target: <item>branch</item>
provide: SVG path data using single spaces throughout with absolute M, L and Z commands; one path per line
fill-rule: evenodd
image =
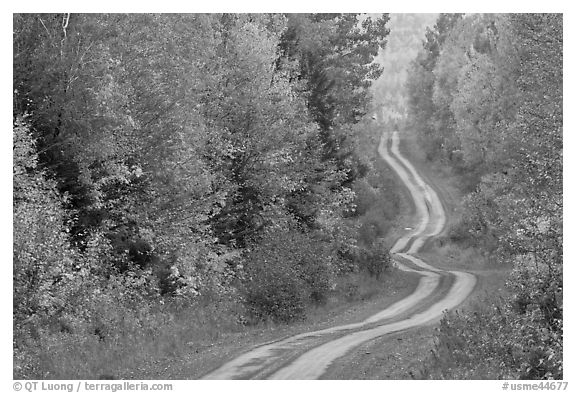
M 70 13 L 67 13 L 64 17 L 62 26 L 63 26 L 64 35 L 66 38 L 66 30 L 68 26 L 70 15 Z
M 62 40 L 61 41 L 61 46 L 60 50 L 61 54 L 61 57 L 63 57 L 63 49 L 64 43 L 67 37 L 67 32 L 66 30 L 68 26 L 70 17 L 70 13 L 68 13 L 63 17 L 62 26 L 64 36 Z
M 52 41 L 52 36 L 48 29 L 47 28 L 43 21 L 39 16 L 38 18 L 39 20 L 46 31 L 51 41 Z

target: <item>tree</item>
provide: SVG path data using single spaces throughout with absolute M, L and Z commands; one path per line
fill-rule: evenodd
M 374 62 L 380 48 L 384 48 L 389 31 L 386 26 L 389 19 L 387 13 L 375 19 L 367 17 L 361 20 L 357 14 L 289 14 L 288 19 L 288 26 L 281 38 L 280 46 L 282 56 L 277 63 L 279 67 L 289 70 L 293 77 L 306 82 L 305 95 L 311 115 L 320 127 L 325 160 L 336 160 L 338 168 L 347 172 L 344 185 L 349 185 L 354 179 L 363 175 L 366 170 L 354 155 L 350 140 L 350 125 L 357 123 L 369 109 L 370 94 L 369 87 L 382 73 L 382 68 Z
M 561 378 L 563 372 L 562 357 L 563 324 L 562 227 L 562 16 L 555 14 L 521 14 L 517 15 L 480 15 L 467 17 L 453 29 L 441 48 L 440 56 L 433 70 L 436 75 L 434 97 L 436 109 L 443 111 L 439 120 L 453 128 L 441 137 L 444 143 L 461 146 L 462 162 L 453 164 L 475 174 L 474 189 L 465 197 L 462 220 L 458 229 L 460 239 L 480 248 L 496 261 L 514 265 L 507 283 L 512 295 L 503 302 L 493 301 L 490 308 L 481 309 L 472 316 L 447 315 L 441 328 L 438 363 L 446 362 L 446 358 L 455 358 L 459 365 L 452 369 L 451 363 L 440 368 L 443 377 L 533 378 L 538 379 Z M 485 359 L 496 360 L 497 365 L 482 369 L 477 366 Z M 485 337 L 481 348 L 475 344 L 478 336 Z M 487 331 L 499 333 L 493 337 Z
M 14 235 L 13 253 L 14 273 L 13 277 L 14 287 L 13 308 L 14 326 L 19 329 L 31 324 L 36 325 L 37 321 L 50 316 L 61 307 L 62 291 L 67 275 L 73 270 L 75 254 L 69 245 L 65 225 L 67 217 L 62 205 L 63 202 L 58 194 L 55 186 L 38 167 L 38 159 L 35 149 L 35 142 L 31 136 L 26 120 L 20 117 L 14 122 L 13 189 L 14 204 L 13 209 L 14 221 L 13 225 Z
M 429 159 L 441 156 L 447 158 L 444 133 L 449 131 L 443 127 L 451 127 L 450 118 L 446 108 L 441 109 L 437 107 L 443 103 L 440 85 L 436 81 L 437 75 L 434 71 L 441 53 L 441 49 L 448 36 L 462 18 L 462 14 L 440 14 L 433 29 L 427 29 L 423 47 L 413 64 L 407 84 L 408 96 L 408 111 L 411 124 L 415 129 L 420 138 Z
M 355 236 L 348 221 L 355 196 L 350 184 L 367 170 L 353 153 L 354 139 L 349 129 L 369 107 L 369 83 L 382 71 L 372 61 L 385 42 L 387 16 L 376 19 L 345 15 L 210 14 L 206 15 L 15 14 L 14 19 L 14 109 L 15 320 L 23 335 L 19 337 L 17 363 L 37 364 L 38 354 L 55 342 L 77 343 L 79 348 L 93 348 L 131 331 L 141 335 L 150 321 L 155 338 L 164 320 L 174 320 L 173 309 L 201 307 L 199 299 L 230 299 L 237 304 L 245 300 L 240 292 L 249 281 L 266 282 L 268 276 L 281 277 L 296 273 L 303 306 L 325 298 L 339 269 L 340 250 L 353 247 Z M 274 300 L 267 313 L 284 301 L 279 288 L 270 287 Z M 25 371 L 22 375 L 45 376 L 50 370 Z M 275 266 L 268 266 L 262 260 L 277 252 Z M 281 245 L 282 235 L 294 241 Z M 38 332 L 25 322 L 33 319 Z

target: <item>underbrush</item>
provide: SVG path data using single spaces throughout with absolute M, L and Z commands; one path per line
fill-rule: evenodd
M 174 265 L 163 279 L 174 286 L 164 291 L 153 271 L 133 266 L 123 272 L 105 268 L 115 259 L 114 249 L 106 238 L 100 235 L 83 253 L 70 249 L 61 219 L 39 229 L 60 235 L 60 248 L 34 247 L 40 257 L 24 259 L 30 253 L 20 252 L 20 265 L 36 267 L 35 260 L 61 260 L 64 249 L 70 253 L 61 270 L 47 270 L 45 280 L 49 289 L 29 288 L 26 271 L 20 268 L 21 286 L 28 292 L 17 293 L 14 327 L 14 359 L 13 378 L 18 379 L 78 379 L 113 378 L 136 379 L 159 374 L 151 371 L 161 364 L 186 357 L 192 353 L 201 354 L 231 336 L 241 341 L 265 331 L 324 323 L 328 314 L 353 308 L 360 303 L 378 296 L 385 297 L 399 288 L 391 283 L 389 245 L 385 240 L 393 224 L 406 205 L 398 193 L 398 185 L 390 169 L 377 159 L 374 172 L 357 184 L 359 210 L 331 232 L 278 227 L 264 234 L 234 260 L 212 253 L 213 264 L 196 263 L 197 254 L 185 253 L 200 280 L 188 282 Z M 15 248 L 24 250 L 31 247 L 26 243 Z M 25 224 L 16 234 L 27 233 Z M 26 240 L 31 237 L 23 235 L 17 238 Z
M 349 303 L 365 301 L 371 299 L 384 291 L 383 284 L 387 279 L 383 277 L 377 278 L 365 273 L 351 273 L 338 279 L 338 282 L 332 296 L 339 302 L 345 302 Z
M 442 236 L 427 243 L 421 253 L 439 267 L 472 270 L 480 279 L 476 293 L 484 293 L 483 297 L 467 301 L 463 310 L 446 312 L 437 330 L 434 349 L 417 371 L 410 372 L 414 378 L 425 379 L 563 379 L 562 355 L 563 351 L 562 296 L 561 263 L 561 254 L 549 251 L 560 249 L 553 243 L 545 252 L 534 247 L 534 251 L 522 254 L 519 248 L 502 248 L 503 235 L 493 231 L 484 231 L 479 234 L 477 230 L 478 217 L 489 215 L 491 219 L 498 220 L 494 209 L 488 206 L 481 215 L 470 197 L 461 197 L 471 190 L 468 183 L 457 186 L 449 177 L 451 170 L 444 165 L 431 163 L 427 168 L 422 168 L 425 175 L 433 166 L 435 183 L 439 185 L 444 200 L 448 201 L 448 225 Z
M 477 202 L 486 202 L 463 196 L 475 190 L 478 179 L 470 173 L 459 173 L 443 163 L 426 161 L 416 143 L 404 143 L 402 147 L 424 176 L 434 177 L 431 184 L 437 184 L 443 200 L 447 202 L 448 225 L 442 236 L 427 243 L 421 253 L 439 267 L 473 270 L 480 278 L 476 293 L 485 293 L 484 297 L 467 301 L 465 310 L 446 312 L 437 331 L 434 349 L 418 370 L 411 373 L 415 378 L 430 379 L 562 379 L 563 373 L 562 358 L 562 284 L 556 273 L 561 263 L 556 253 L 547 253 L 539 257 L 538 253 L 515 256 L 523 260 L 513 266 L 514 256 L 500 254 L 499 247 L 505 237 L 499 232 L 482 230 L 478 234 L 477 227 L 483 229 L 488 219 L 498 222 L 496 211 L 488 202 L 482 205 L 483 210 L 479 210 Z
M 247 329 L 238 320 L 243 311 L 240 305 L 232 299 L 216 301 L 212 299 L 201 299 L 196 305 L 158 304 L 143 313 L 136 310 L 122 309 L 122 318 L 115 321 L 115 334 L 110 334 L 104 337 L 84 331 L 74 332 L 40 332 L 34 337 L 29 337 L 23 351 L 14 353 L 14 379 L 60 379 L 139 378 L 139 368 L 151 361 L 172 357 L 178 357 L 215 341 L 223 334 L 229 332 L 239 332 Z
M 421 253 L 427 258 L 435 261 L 435 265 L 447 268 L 459 268 L 477 270 L 496 269 L 498 270 L 502 268 L 502 264 L 498 264 L 493 258 L 477 248 L 451 242 L 446 238 L 441 238 L 429 243 Z
M 479 277 L 476 293 L 483 294 L 466 302 L 462 310 L 454 310 L 445 314 L 435 335 L 435 347 L 418 370 L 410 372 L 412 376 L 421 379 L 563 379 L 562 357 L 563 349 L 562 300 L 562 288 L 549 285 L 554 272 L 549 272 L 542 263 L 534 270 L 527 270 L 524 264 L 519 263 L 515 265 L 498 262 L 497 258 L 476 248 L 459 243 L 437 241 L 426 250 L 427 259 L 433 260 L 435 265 L 447 268 L 470 269 Z M 527 297 L 524 292 L 534 294 Z
M 268 233 L 260 239 L 259 246 L 246 255 L 246 270 L 241 285 L 242 300 L 246 306 L 250 323 L 269 320 L 287 323 L 304 317 L 307 303 L 313 303 L 320 304 L 324 302 L 337 272 L 334 255 L 330 252 L 329 243 L 313 238 L 312 234 L 304 234 L 294 231 L 277 231 Z
M 356 183 L 354 190 L 357 196 L 355 203 L 359 222 L 358 239 L 362 244 L 371 244 L 377 239 L 387 237 L 393 227 L 394 222 L 397 220 L 401 212 L 409 210 L 409 205 L 403 195 L 403 185 L 398 181 L 386 164 L 379 157 L 373 164 L 375 168 L 366 179 L 362 179 Z
M 465 313 L 454 311 L 445 315 L 438 330 L 435 347 L 424 366 L 419 370 L 418 377 L 428 379 L 555 379 L 560 381 L 563 377 L 562 356 L 563 352 L 562 339 L 562 320 L 557 320 L 552 324 L 548 323 L 538 309 L 534 308 L 522 314 L 516 312 L 506 299 L 488 299 L 482 302 L 476 302 L 471 310 Z
M 175 302 L 168 304 L 159 304 L 143 313 L 122 309 L 123 317 L 116 321 L 115 333 L 105 338 L 85 332 L 61 332 L 55 333 L 41 332 L 35 337 L 29 337 L 25 351 L 16 351 L 14 355 L 14 379 L 141 379 L 147 377 L 152 364 L 165 364 L 175 359 L 182 359 L 188 354 L 202 352 L 215 346 L 227 336 L 234 335 L 242 337 L 280 328 L 288 325 L 280 321 L 265 320 L 247 324 L 245 307 L 233 297 L 227 299 L 205 296 L 192 305 L 179 304 Z M 358 272 L 338 277 L 333 288 L 327 295 L 326 301 L 322 304 L 306 302 L 307 322 L 312 323 L 323 321 L 329 313 L 343 310 L 378 296 L 387 296 L 389 277 L 385 276 L 378 279 L 365 272 Z

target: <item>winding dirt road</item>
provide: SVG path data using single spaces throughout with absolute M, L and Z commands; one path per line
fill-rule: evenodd
M 334 360 L 343 356 L 353 348 L 365 342 L 387 334 L 436 322 L 441 317 L 444 310 L 456 307 L 473 291 L 477 279 L 472 274 L 458 271 L 444 271 L 428 264 L 415 255 L 427 239 L 440 233 L 446 222 L 446 216 L 441 202 L 437 194 L 419 175 L 411 163 L 402 156 L 398 149 L 399 139 L 396 132 L 391 135 L 385 133 L 382 137 L 378 150 L 380 155 L 396 172 L 405 184 L 413 198 L 418 219 L 418 226 L 396 241 L 391 251 L 395 263 L 399 269 L 421 275 L 418 286 L 412 294 L 362 322 L 338 326 L 322 330 L 300 334 L 262 345 L 226 363 L 219 368 L 206 375 L 201 379 L 318 379 L 328 368 Z

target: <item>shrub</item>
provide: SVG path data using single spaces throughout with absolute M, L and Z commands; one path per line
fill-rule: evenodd
M 533 308 L 522 314 L 517 314 L 509 301 L 500 300 L 494 302 L 478 303 L 472 311 L 467 313 L 451 312 L 445 314 L 438 329 L 437 340 L 433 353 L 421 370 L 421 377 L 435 379 L 562 379 L 563 374 L 562 361 L 562 328 L 560 320 L 556 330 L 548 328 L 543 315 L 537 308 Z
M 391 258 L 387 247 L 382 239 L 377 239 L 369 248 L 360 249 L 358 257 L 358 262 L 361 270 L 367 272 L 372 277 L 379 279 L 383 273 L 391 268 Z
M 250 269 L 251 278 L 246 285 L 245 290 L 246 290 L 245 301 L 251 316 L 257 320 L 263 320 L 270 318 L 275 321 L 282 322 L 289 322 L 303 317 L 305 309 L 305 300 L 303 290 L 303 284 L 291 271 L 283 271 L 276 266 L 268 266 L 268 269 L 263 266 Z
M 372 206 L 376 204 L 378 196 L 376 190 L 369 184 L 367 180 L 363 178 L 358 180 L 354 183 L 355 201 L 356 208 L 355 213 L 356 216 L 361 216 L 365 215 Z
M 333 286 L 334 270 L 331 263 L 332 257 L 326 244 L 311 236 L 295 231 L 280 231 L 275 233 L 268 233 L 247 255 L 246 277 L 243 281 L 244 300 L 252 316 L 258 320 L 269 318 L 283 322 L 287 322 L 303 317 L 307 302 L 318 303 L 325 301 L 327 294 Z

